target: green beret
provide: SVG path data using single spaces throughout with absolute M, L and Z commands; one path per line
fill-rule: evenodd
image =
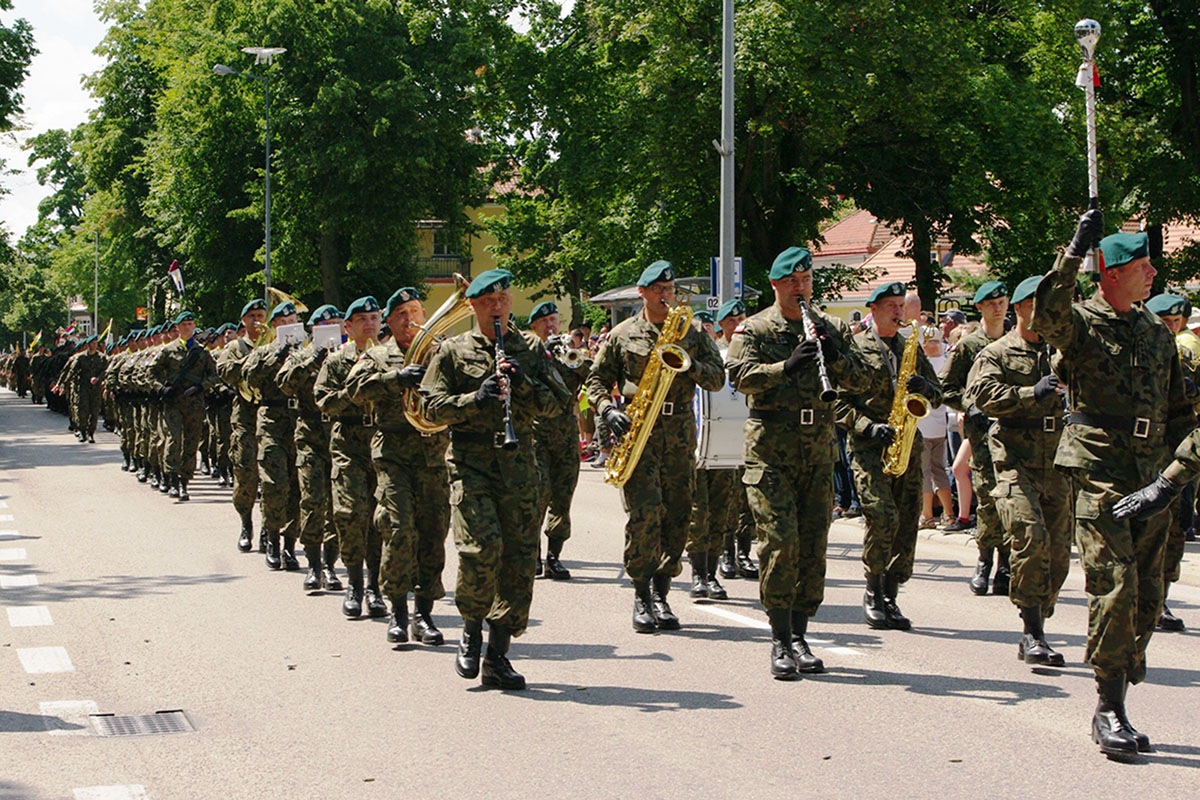
M 673 267 L 668 261 L 662 260 L 658 260 L 649 265 L 641 274 L 636 286 L 645 287 L 657 282 L 674 281 L 675 277 Z
M 484 272 L 475 277 L 466 290 L 465 298 L 472 299 L 494 292 L 506 290 L 511 286 L 513 275 L 506 270 L 498 269 L 492 269 Z
M 243 308 L 239 316 L 244 317 L 251 312 L 258 310 L 267 311 L 266 303 L 262 298 L 258 298 L 247 303 Z
M 1010 299 L 1011 303 L 1015 304 L 1024 300 L 1034 295 L 1041 281 L 1043 276 L 1036 275 L 1025 279 L 1018 284 Z
M 812 260 L 810 252 L 806 248 L 793 246 L 787 249 L 778 255 L 775 259 L 769 274 L 770 280 L 780 280 L 789 276 L 795 272 L 804 272 L 812 269 Z
M 1008 290 L 1005 284 L 1000 281 L 993 280 L 985 283 L 978 288 L 973 298 L 973 303 L 978 304 L 987 300 L 1003 297 L 1008 295 Z
M 1100 247 L 1103 258 L 1101 263 L 1104 269 L 1115 268 L 1140 258 L 1149 257 L 1149 241 L 1147 233 L 1125 233 L 1121 232 L 1106 237 L 1100 242 Z
M 532 310 L 529 317 L 529 322 L 531 323 L 544 317 L 559 313 L 558 307 L 554 301 L 545 301 L 535 306 Z
M 178 325 L 185 321 L 195 321 L 195 315 L 189 311 L 182 311 L 172 322 L 173 325 Z
M 278 304 L 271 312 L 268 318 L 268 322 L 272 322 L 281 317 L 298 314 L 295 305 L 289 301 L 285 301 Z
M 325 304 L 314 310 L 311 314 L 307 324 L 310 327 L 337 319 L 343 319 L 342 312 L 334 306 L 330 304 Z
M 871 305 L 887 297 L 905 297 L 905 286 L 900 282 L 891 282 L 877 287 L 870 295 L 867 300 L 867 305 Z
M 368 295 L 357 299 L 350 304 L 346 310 L 345 317 L 347 320 L 357 313 L 368 313 L 380 311 L 380 306 L 377 300 L 372 296 Z
M 1166 293 L 1161 293 L 1149 299 L 1144 305 L 1147 310 L 1159 316 L 1170 315 L 1185 315 L 1187 300 L 1183 297 Z
M 712 312 L 705 310 L 701 310 L 694 312 L 694 318 L 703 323 L 714 323 L 714 318 Z
M 735 316 L 747 314 L 747 310 L 743 300 L 739 298 L 735 298 L 724 302 L 718 309 L 714 320 L 719 323 L 729 316 Z
M 395 292 L 387 301 L 383 316 L 386 318 L 399 306 L 414 300 L 422 300 L 423 298 L 420 292 L 416 289 L 412 287 L 403 287 Z

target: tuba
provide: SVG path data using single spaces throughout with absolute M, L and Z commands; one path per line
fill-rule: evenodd
M 911 335 L 906 343 L 896 377 L 894 398 L 887 424 L 896 430 L 896 437 L 883 453 L 883 473 L 895 477 L 904 474 L 908 467 L 919 419 L 926 417 L 930 412 L 930 403 L 923 395 L 907 392 L 905 387 L 910 377 L 915 374 L 918 350 L 921 345 L 920 327 L 918 322 L 914 322 Z
M 455 291 L 434 313 L 419 330 L 406 352 L 404 367 L 416 364 L 427 365 L 435 343 L 439 341 L 456 325 L 473 312 L 465 295 L 468 282 L 460 273 L 454 273 Z M 415 429 L 424 434 L 432 434 L 444 430 L 447 426 L 434 424 L 425 418 L 421 410 L 418 389 L 406 389 L 403 394 L 404 413 L 407 420 Z
M 668 314 L 656 346 L 649 359 L 635 395 L 627 410 L 631 423 L 630 429 L 613 448 L 608 458 L 605 481 L 619 489 L 629 480 L 640 458 L 676 374 L 691 369 L 691 356 L 677 343 L 685 337 L 691 325 L 693 314 L 691 307 L 685 303 L 674 306 Z

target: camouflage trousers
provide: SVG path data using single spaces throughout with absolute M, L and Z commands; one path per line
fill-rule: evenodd
M 135 405 L 133 401 L 125 397 L 117 401 L 119 433 L 122 452 L 131 456 L 136 453 L 136 439 L 137 433 L 135 425 Z
M 218 468 L 226 475 L 230 475 L 231 463 L 230 452 L 232 435 L 231 414 L 231 407 L 225 403 L 216 407 L 210 417 L 210 430 L 212 438 L 212 445 L 210 451 L 210 463 L 213 467 Z
M 1110 507 L 1117 499 L 1139 488 L 1136 484 L 1101 479 L 1081 471 L 1072 474 L 1075 497 L 1075 531 L 1088 597 L 1089 625 L 1085 658 L 1100 679 L 1115 679 L 1124 674 L 1130 683 L 1140 683 L 1146 677 L 1146 652 L 1161 611 L 1164 598 L 1163 563 L 1170 512 L 1160 513 L 1143 522 L 1132 520 L 1114 521 Z
M 722 552 L 726 535 L 734 529 L 739 508 L 738 495 L 744 494 L 737 469 L 699 469 L 696 473 L 692 502 L 688 536 L 685 547 L 689 555 L 707 554 L 714 559 Z
M 629 480 L 620 491 L 629 517 L 625 528 L 624 569 L 633 582 L 649 582 L 656 574 L 674 577 L 680 574 L 682 553 L 687 541 L 696 473 L 694 453 L 695 445 L 695 423 L 690 414 L 685 417 L 660 418 L 650 435 L 642 455 Z
M 1053 615 L 1059 592 L 1069 572 L 1073 526 L 1070 482 L 1064 474 L 1054 469 L 997 469 L 995 494 L 997 512 L 1009 539 L 1011 578 L 1009 598 L 1018 608 L 1039 608 L 1046 619 Z
M 163 427 L 163 408 L 160 400 L 154 398 L 148 405 L 148 457 L 151 465 L 161 471 L 165 472 L 164 451 L 165 439 Z
M 743 479 L 749 504 L 758 532 L 759 580 L 760 600 L 765 609 L 792 609 L 810 617 L 816 614 L 824 598 L 828 534 L 832 518 L 833 472 L 831 463 L 777 465 L 747 464 Z
M 97 425 L 102 404 L 102 395 L 100 387 L 95 385 L 82 386 L 73 394 L 74 400 L 73 417 L 78 428 L 87 433 L 94 433 Z
M 1164 565 L 1164 580 L 1167 584 L 1177 582 L 1181 576 L 1181 564 L 1186 548 L 1186 532 L 1183 504 L 1194 502 L 1194 492 L 1185 489 L 1181 497 L 1174 502 L 1169 510 L 1170 522 L 1167 539 L 1165 546 Z
M 903 583 L 912 577 L 921 502 L 922 478 L 919 460 L 910 460 L 908 468 L 902 475 L 894 477 L 883 473 L 881 455 L 878 448 L 864 448 L 862 453 L 856 453 L 852 466 L 865 522 L 864 540 L 862 558 L 866 575 L 888 574 Z M 912 447 L 915 454 L 920 452 L 920 436 Z
M 337 542 L 337 533 L 333 521 L 333 507 L 330 451 L 327 427 L 319 419 L 311 420 L 299 419 L 296 428 L 296 464 L 299 493 L 299 541 L 303 547 L 320 546 L 326 542 Z
M 577 487 L 580 470 L 578 427 L 574 414 L 564 414 L 557 417 L 540 420 L 535 433 L 537 462 L 540 479 L 540 490 L 539 503 L 544 519 L 544 534 L 548 539 L 565 541 L 571 537 L 570 508 Z
M 1008 548 L 1006 531 L 998 512 L 994 492 L 996 485 L 996 475 L 986 436 L 971 438 L 971 452 L 970 463 L 972 488 L 977 501 L 976 516 L 976 542 L 979 548 Z
M 240 516 L 246 516 L 252 512 L 257 498 L 259 482 L 257 425 L 255 407 L 237 398 L 231 417 L 230 444 L 230 455 L 233 484 L 232 498 L 234 507 Z
M 523 445 L 510 452 L 498 451 L 486 445 L 452 444 L 450 450 L 450 521 L 459 560 L 455 597 L 456 606 L 464 619 L 483 619 L 518 636 L 526 630 L 532 598 L 539 534 L 538 473 L 533 448 Z
M 144 400 L 138 400 L 133 406 L 131 414 L 131 421 L 133 433 L 132 438 L 132 451 L 138 459 L 144 462 L 148 459 L 149 451 L 148 408 L 148 403 Z
M 199 396 L 188 398 L 182 398 L 168 403 L 163 410 L 164 456 L 164 470 L 169 474 L 190 481 L 193 477 L 202 431 L 204 410 L 203 401 Z
M 383 538 L 383 553 L 381 570 L 382 590 L 387 597 L 403 598 L 411 591 L 415 596 L 435 600 L 445 596 L 442 574 L 445 566 L 445 543 L 450 523 L 450 488 L 445 464 L 432 469 L 423 463 L 404 463 L 391 459 L 376 458 L 375 465 L 378 478 L 376 521 Z M 421 446 L 418 435 L 410 434 L 415 449 Z
M 342 563 L 348 566 L 365 563 L 372 571 L 377 568 L 382 558 L 382 545 L 381 534 L 375 523 L 376 471 L 371 459 L 370 430 L 344 422 L 336 423 L 331 438 L 331 482 L 333 498 L 333 517 Z
M 296 469 L 296 448 L 294 434 L 294 419 L 288 411 L 263 406 L 259 411 L 257 435 L 259 444 L 258 455 L 259 478 L 261 486 L 261 508 L 263 530 L 279 532 L 289 537 L 296 537 L 299 517 L 299 490 Z

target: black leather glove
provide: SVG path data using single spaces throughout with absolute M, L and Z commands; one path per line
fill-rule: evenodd
M 164 385 L 159 392 L 159 396 L 164 400 L 169 400 L 175 397 L 178 393 L 178 388 L 172 385 Z
M 907 381 L 905 387 L 907 392 L 911 393 L 920 394 L 927 397 L 930 392 L 930 384 L 928 380 L 921 375 L 913 374 Z
M 967 410 L 966 414 L 968 419 L 971 423 L 985 423 L 989 421 L 989 416 L 982 410 L 975 406 L 971 406 Z
M 293 343 L 290 341 L 280 341 L 276 347 L 276 355 L 279 357 L 286 355 L 291 348 Z
M 1057 375 L 1051 373 L 1041 378 L 1034 387 L 1034 393 L 1035 399 L 1040 400 L 1051 394 L 1055 393 L 1059 385 L 1059 380 Z
M 889 425 L 884 423 L 871 423 L 867 430 L 867 435 L 871 438 L 880 442 L 886 446 L 892 444 L 896 437 L 896 429 Z
M 1104 234 L 1104 219 L 1103 212 L 1098 209 L 1090 209 L 1080 217 L 1075 235 L 1068 247 L 1066 253 L 1068 257 L 1077 258 L 1083 258 L 1093 246 L 1097 248 Z
M 610 406 L 603 412 L 603 418 L 616 438 L 619 438 L 624 435 L 630 430 L 632 423 L 629 417 L 619 409 L 614 406 Z
M 395 372 L 396 381 L 401 388 L 413 388 L 419 385 L 426 371 L 426 365 L 414 364 L 401 368 Z
M 313 358 L 313 363 L 318 366 L 322 365 L 324 361 L 332 350 L 329 348 L 321 347 L 316 349 Z
M 837 348 L 829 334 L 827 327 L 822 323 L 814 323 L 814 328 L 825 361 L 827 365 L 836 361 L 841 357 L 841 353 Z
M 202 391 L 202 387 L 198 385 L 191 386 L 183 392 L 183 397 L 192 397 L 198 394 Z
M 519 364 L 513 360 L 505 358 L 501 366 L 501 370 L 510 380 L 510 384 L 514 387 L 522 384 L 525 380 L 525 375 Z
M 474 398 L 475 406 L 481 406 L 489 399 L 499 400 L 503 395 L 503 388 L 499 376 L 494 373 L 486 378 L 477 391 Z
M 1115 503 L 1112 509 L 1113 518 L 1118 521 L 1131 517 L 1143 521 L 1166 509 L 1180 493 L 1183 487 L 1171 482 L 1160 473 L 1153 482 L 1139 490 L 1122 498 Z
M 821 348 L 818 341 L 807 339 L 798 344 L 784 363 L 784 371 L 789 376 L 793 376 L 807 363 L 814 361 Z

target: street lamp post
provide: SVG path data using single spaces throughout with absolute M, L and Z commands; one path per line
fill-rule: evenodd
M 215 64 L 212 69 L 217 76 L 236 75 L 249 78 L 262 83 L 264 91 L 265 143 L 265 176 L 264 199 L 265 210 L 264 229 L 265 238 L 264 277 L 264 299 L 269 307 L 271 303 L 270 293 L 271 279 L 271 139 L 270 116 L 270 86 L 269 71 L 264 70 L 262 75 L 237 70 L 222 64 Z M 255 56 L 255 65 L 262 64 L 271 65 L 275 56 L 281 55 L 286 52 L 286 48 L 270 47 L 244 47 L 241 51 Z
M 99 253 L 99 232 L 97 229 L 94 233 L 94 276 L 93 319 L 93 334 L 99 334 L 98 291 Z

